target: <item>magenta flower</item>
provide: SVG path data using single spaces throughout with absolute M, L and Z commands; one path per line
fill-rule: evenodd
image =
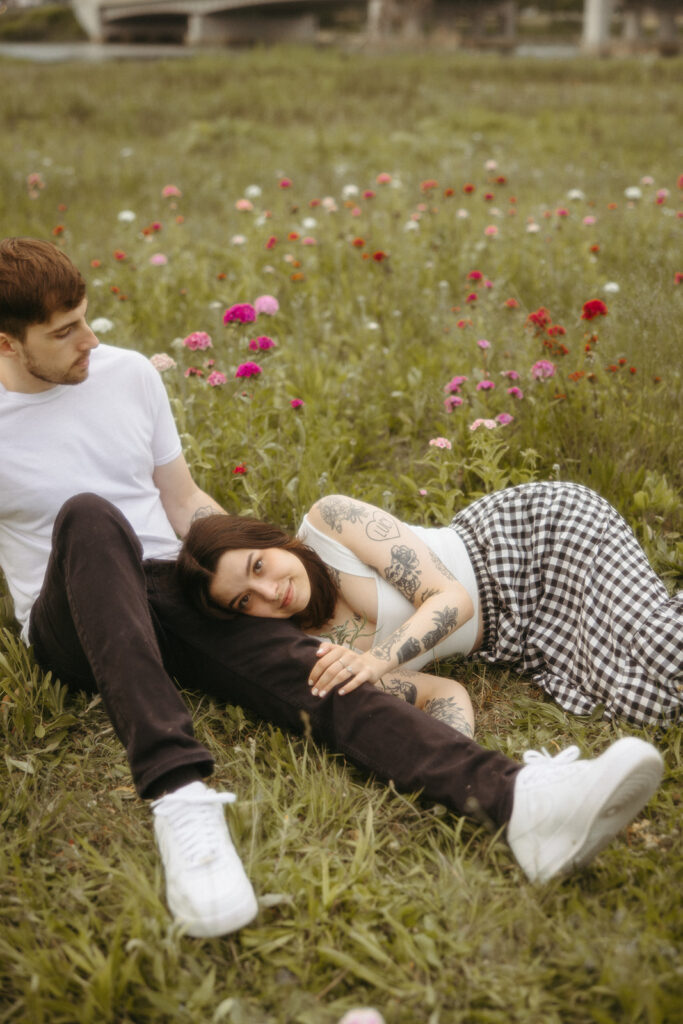
M 245 362 L 247 363 L 240 364 L 237 369 L 235 375 L 236 378 L 247 377 L 254 377 L 260 375 L 263 369 L 257 364 L 253 362 Z
M 548 379 L 554 376 L 556 369 L 555 365 L 551 362 L 547 360 L 539 360 L 531 367 L 531 375 L 533 379 Z
M 225 384 L 227 380 L 226 375 L 219 371 L 214 371 L 207 377 L 207 382 L 210 386 L 214 387 Z
M 279 304 L 277 299 L 271 295 L 263 295 L 258 297 L 254 300 L 253 307 L 257 315 L 263 314 L 270 315 L 275 315 L 279 309 Z
M 481 348 L 479 349 L 486 350 L 491 347 L 491 343 L 486 339 L 479 339 L 477 342 L 477 346 Z
M 183 346 L 191 350 L 204 350 L 212 347 L 212 340 L 209 334 L 205 332 L 198 331 L 190 334 L 182 341 Z
M 246 303 L 232 305 L 226 310 L 223 316 L 223 321 L 225 325 L 232 322 L 246 323 L 253 322 L 256 318 L 257 313 L 253 305 Z
M 516 399 L 520 400 L 524 397 L 523 392 L 518 386 L 514 386 L 507 389 L 507 393 Z
M 151 256 L 149 260 L 150 264 L 156 266 L 162 266 L 168 264 L 168 259 L 166 255 L 162 253 L 156 253 Z
M 290 400 L 290 406 L 294 409 L 300 408 L 304 405 L 304 401 L 298 398 Z
M 467 376 L 460 375 L 456 375 L 444 386 L 444 390 L 446 393 L 451 392 L 457 392 L 463 383 L 467 382 L 468 378 Z
M 428 445 L 437 447 L 443 449 L 451 450 L 452 446 L 451 442 L 447 439 L 442 437 L 438 437 L 430 440 Z
M 520 375 L 517 371 L 513 370 L 503 370 L 500 375 L 506 377 L 510 380 L 520 380 Z
M 463 398 L 458 395 L 449 395 L 444 401 L 444 407 L 447 413 L 453 412 L 453 409 L 463 404 Z
M 497 422 L 501 425 L 507 425 L 513 421 L 514 417 L 510 414 L 505 412 L 502 412 L 495 417 Z
M 163 187 L 162 192 L 162 197 L 167 198 L 180 197 L 182 194 L 181 190 L 175 185 L 170 184 Z
M 292 182 L 290 178 L 285 177 L 280 180 L 279 185 L 280 189 L 286 189 L 292 187 Z
M 476 391 L 486 391 L 495 389 L 495 384 L 492 380 L 485 379 L 481 381 L 476 385 Z

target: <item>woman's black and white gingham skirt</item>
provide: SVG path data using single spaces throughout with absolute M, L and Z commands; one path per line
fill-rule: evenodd
M 481 498 L 455 516 L 451 524 L 465 541 L 478 581 L 484 619 L 482 647 L 471 656 L 493 663 L 505 662 L 531 677 L 567 711 L 586 715 L 602 704 L 606 718 L 621 718 L 637 725 L 666 723 L 680 712 L 683 689 L 683 591 L 670 598 L 661 580 L 656 576 L 629 526 L 609 503 L 583 485 L 558 482 L 542 482 L 519 485 Z

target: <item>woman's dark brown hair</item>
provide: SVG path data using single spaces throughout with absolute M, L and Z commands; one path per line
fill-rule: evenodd
M 278 548 L 289 551 L 300 559 L 307 573 L 311 587 L 311 598 L 305 610 L 292 617 L 292 621 L 305 628 L 317 628 L 329 620 L 333 613 L 339 595 L 331 571 L 313 550 L 272 524 L 242 516 L 217 514 L 198 519 L 191 526 L 184 540 L 176 566 L 177 578 L 187 597 L 201 612 L 217 617 L 232 618 L 236 613 L 228 611 L 210 597 L 210 588 L 220 556 L 228 550 Z

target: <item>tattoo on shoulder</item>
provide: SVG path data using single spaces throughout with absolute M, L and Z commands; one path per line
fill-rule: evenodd
M 368 518 L 369 512 L 362 504 L 349 498 L 339 497 L 327 497 L 320 500 L 318 504 L 318 509 L 323 520 L 331 529 L 338 533 L 342 532 L 343 522 L 349 522 L 354 524 Z
M 452 727 L 469 737 L 473 737 L 473 730 L 465 715 L 463 708 L 457 701 L 455 697 L 438 697 L 426 701 L 423 709 L 426 713 Z
M 411 548 L 405 545 L 394 545 L 391 550 L 391 563 L 383 572 L 385 579 L 403 594 L 409 601 L 413 600 L 420 584 L 421 574 L 419 568 L 419 562 L 416 552 Z
M 382 677 L 378 682 L 378 686 L 382 691 L 390 693 L 404 700 L 410 704 L 415 705 L 417 700 L 417 687 L 412 683 L 398 677 Z
M 433 614 L 432 620 L 434 624 L 434 628 L 424 635 L 422 639 L 423 649 L 430 650 L 434 647 L 443 639 L 451 634 L 456 628 L 458 620 L 458 611 L 457 607 L 447 607 Z
M 434 551 L 433 552 L 430 547 L 429 551 L 430 557 L 434 565 L 440 573 L 441 575 L 450 580 L 455 580 L 455 577 L 439 558 Z
M 396 539 L 400 536 L 400 529 L 398 524 L 394 517 L 380 510 L 376 510 L 372 515 L 370 520 L 367 524 L 365 530 L 366 534 L 370 540 L 377 541 L 384 541 Z
M 200 506 L 193 513 L 190 521 L 193 522 L 199 519 L 214 515 L 227 514 L 213 506 Z

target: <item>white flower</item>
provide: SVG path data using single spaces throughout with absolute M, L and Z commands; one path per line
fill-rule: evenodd
M 528 224 L 526 228 L 526 233 L 538 233 L 541 227 L 537 223 L 533 222 Z
M 90 329 L 97 334 L 106 333 L 113 329 L 114 323 L 110 319 L 103 317 L 99 317 L 90 322 Z
M 617 282 L 612 281 L 605 283 L 603 290 L 605 293 L 612 294 L 617 294 L 620 290 L 620 286 Z
M 260 197 L 262 193 L 261 187 L 255 184 L 253 184 L 246 187 L 244 191 L 245 196 L 251 199 Z
M 494 159 L 488 159 L 485 164 L 485 169 L 488 171 L 492 171 L 497 169 L 498 165 L 497 161 Z
M 232 236 L 230 240 L 232 245 L 240 246 L 245 244 L 247 240 L 244 235 L 237 234 Z
M 125 159 L 131 157 L 134 152 L 133 148 L 129 147 L 123 147 L 120 151 L 120 156 Z
M 118 213 L 117 218 L 119 222 L 129 223 L 135 221 L 136 217 L 135 211 L 130 210 L 123 210 Z
M 321 204 L 324 209 L 329 212 L 336 212 L 338 209 L 336 202 L 333 197 L 327 196 L 321 200 Z
M 642 196 L 642 190 L 637 186 L 631 186 L 626 188 L 624 194 L 627 199 L 632 200 L 639 200 Z
M 418 220 L 408 220 L 404 226 L 404 231 L 418 231 L 420 226 Z
M 352 184 L 348 184 L 342 187 L 342 195 L 344 199 L 351 198 L 359 194 L 359 189 L 357 185 Z
M 303 219 L 302 224 L 303 228 L 307 230 L 311 230 L 317 226 L 317 222 L 315 218 L 311 217 L 307 217 Z
M 375 331 L 379 329 L 379 324 L 374 321 L 367 321 L 365 324 L 366 329 L 371 331 Z
M 567 191 L 567 198 L 572 201 L 580 201 L 585 200 L 585 195 L 582 190 L 577 188 Z
M 470 216 L 468 211 L 463 208 L 459 208 L 456 213 L 456 217 L 460 219 L 466 219 Z

